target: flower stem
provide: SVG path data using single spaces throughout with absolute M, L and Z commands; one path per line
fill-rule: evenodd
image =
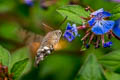
M 104 39 L 104 35 L 101 35 L 102 45 L 103 47 L 105 42 Z
M 89 36 L 90 32 L 88 32 L 81 40 L 83 41 L 84 40 Z
M 94 37 L 94 33 L 92 33 L 91 37 L 90 35 L 90 39 L 88 43 L 89 44 L 90 44 Z

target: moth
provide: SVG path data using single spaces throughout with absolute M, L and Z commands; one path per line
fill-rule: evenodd
M 51 54 L 52 51 L 54 51 L 54 47 L 59 41 L 62 34 L 61 30 L 53 30 L 55 31 L 48 32 L 45 36 L 41 42 L 40 46 L 37 51 L 37 53 L 35 57 L 35 65 L 38 65 L 40 61 L 44 60 L 44 59 L 47 55 Z

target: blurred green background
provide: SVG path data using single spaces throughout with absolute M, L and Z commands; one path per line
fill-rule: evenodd
M 34 62 L 35 50 L 31 51 L 31 47 L 32 43 L 41 41 L 43 36 L 48 32 L 52 30 L 60 29 L 64 32 L 66 25 L 68 21 L 66 21 L 61 25 L 64 19 L 56 10 L 60 7 L 66 5 L 81 5 L 82 7 L 86 7 L 89 5 L 92 9 L 96 10 L 102 8 L 103 8 L 108 11 L 109 11 L 116 5 L 120 3 L 113 2 L 106 0 L 34 0 L 32 5 L 27 4 L 24 0 L 0 0 L 0 45 L 10 52 L 12 58 L 11 60 L 11 64 L 9 68 L 16 62 L 19 60 L 22 60 L 29 57 L 30 58 L 29 63 L 22 74 L 20 75 L 19 79 L 22 80 L 76 80 L 74 79 L 81 80 L 120 80 L 120 49 L 119 44 L 120 46 L 120 41 L 116 39 L 112 38 L 113 44 L 114 45 L 110 48 L 104 48 L 100 47 L 99 49 L 95 49 L 94 46 L 90 45 L 92 46 L 87 50 L 82 46 L 81 37 L 85 33 L 82 31 L 80 31 L 81 36 L 76 38 L 71 44 L 64 39 L 62 37 L 59 46 L 65 46 L 55 51 L 50 55 L 43 61 L 40 64 L 38 68 L 34 67 Z

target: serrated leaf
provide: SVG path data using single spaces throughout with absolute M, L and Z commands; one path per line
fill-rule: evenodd
M 10 53 L 5 49 L 1 46 L 0 47 L 0 63 L 1 63 L 6 66 L 8 66 L 10 61 Z
M 16 62 L 13 66 L 11 70 L 11 74 L 12 73 L 15 75 L 13 77 L 15 80 L 19 78 L 22 74 L 27 65 L 29 60 L 28 59 L 27 57 L 26 59 Z
M 103 74 L 102 69 L 98 62 L 97 63 L 96 57 L 92 54 L 90 54 L 85 62 L 81 68 L 77 76 L 76 80 L 105 80 L 105 78 Z
M 106 55 L 101 58 L 99 59 L 101 60 L 99 60 L 102 65 L 108 69 L 114 71 L 118 71 L 119 68 L 120 70 L 120 54 L 120 50 L 117 51 L 115 51 L 110 53 Z M 119 73 L 120 71 L 119 69 Z
M 90 12 L 89 11 L 85 11 L 85 9 L 78 5 L 67 5 L 69 6 L 64 6 L 56 10 L 59 12 L 59 13 L 65 17 L 68 17 L 66 18 L 72 22 L 80 24 L 82 24 L 82 21 L 85 21 L 80 17 L 84 17 L 87 18 L 89 16 Z
M 107 71 L 106 73 L 105 71 L 105 75 L 107 79 L 108 80 L 120 80 L 120 74 L 115 73 L 113 72 Z

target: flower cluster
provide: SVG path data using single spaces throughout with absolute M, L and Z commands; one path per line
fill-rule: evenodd
M 2 66 L 4 65 L 0 64 L 0 80 L 13 80 L 13 78 L 12 74 L 9 74 L 8 71 L 8 67 L 6 66 Z
M 92 19 L 88 21 L 89 25 L 92 26 L 92 32 L 94 32 L 94 34 L 98 35 L 102 35 L 108 32 L 112 29 L 114 25 L 114 21 L 108 20 L 104 20 L 104 18 L 109 17 L 112 15 L 108 12 L 106 12 L 102 9 L 104 8 L 100 9 L 99 10 L 92 13 L 90 14 L 94 17 L 90 18 Z
M 86 23 L 78 27 L 75 26 L 75 24 L 72 26 L 69 25 L 71 24 L 68 24 L 66 30 L 64 34 L 64 36 L 67 40 L 71 42 L 71 41 L 75 39 L 75 38 L 78 34 L 78 30 L 86 29 L 85 36 L 84 35 L 82 39 L 81 39 L 86 48 L 90 48 L 89 47 L 91 43 L 95 45 L 95 48 L 99 48 L 101 42 L 102 44 L 102 45 L 104 48 L 109 47 L 112 45 L 112 42 L 110 41 L 105 42 L 105 41 L 104 37 L 107 36 L 109 40 L 113 37 L 115 37 L 119 39 L 120 39 L 120 19 L 116 21 L 110 20 L 109 21 L 109 17 L 113 16 L 112 15 L 111 13 L 104 11 L 104 9 L 102 8 L 98 10 L 91 13 L 89 18 L 84 20 L 87 20 L 85 21 Z M 75 33 L 75 35 L 72 34 Z
M 75 23 L 74 25 L 73 23 L 72 27 L 68 22 L 65 33 L 64 34 L 64 38 L 65 38 L 70 42 L 75 39 L 76 36 L 78 36 L 78 31 Z

